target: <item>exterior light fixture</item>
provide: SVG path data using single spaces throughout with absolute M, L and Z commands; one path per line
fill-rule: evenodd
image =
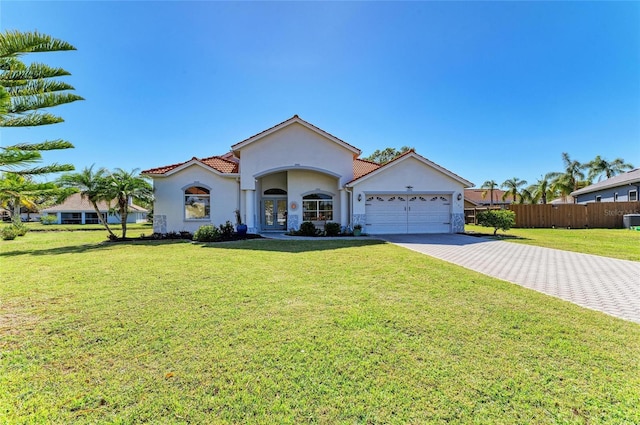
M 362 195 L 360 192 L 357 197 L 357 200 L 360 202 L 362 199 Z
M 458 193 L 457 198 L 457 199 L 459 202 L 462 198 L 462 194 L 460 193 Z

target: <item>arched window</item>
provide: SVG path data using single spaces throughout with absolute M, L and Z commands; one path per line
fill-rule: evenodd
M 318 193 L 310 194 L 303 197 L 303 221 L 328 221 L 333 220 L 333 198 L 329 195 Z
M 286 195 L 287 193 L 287 191 L 279 188 L 271 188 L 264 191 L 264 195 Z
M 206 188 L 198 186 L 192 186 L 184 190 L 185 220 L 201 220 L 210 218 L 210 191 Z

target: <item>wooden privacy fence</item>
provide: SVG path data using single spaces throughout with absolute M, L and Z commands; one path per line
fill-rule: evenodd
M 623 228 L 623 215 L 640 213 L 640 202 L 594 202 L 585 204 L 560 204 L 556 205 L 546 204 L 512 204 L 508 208 L 516 213 L 516 223 L 514 227 L 550 228 L 555 227 L 586 228 Z

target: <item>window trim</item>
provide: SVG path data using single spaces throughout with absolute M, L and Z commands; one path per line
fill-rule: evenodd
M 302 215 L 303 221 L 334 221 L 334 198 L 333 194 L 321 191 L 314 191 L 303 194 L 302 199 Z M 330 210 L 320 208 L 320 202 L 330 203 Z M 313 219 L 305 219 L 305 215 L 309 212 L 315 213 Z M 305 207 L 309 203 L 315 203 L 315 208 L 309 209 Z M 319 197 L 318 199 L 306 199 L 304 198 L 315 195 Z M 326 212 L 330 212 L 332 218 L 322 218 L 329 214 Z M 320 214 L 325 212 L 325 215 Z
M 598 203 L 602 201 L 602 196 L 600 195 L 595 195 L 595 203 L 596 201 Z
M 628 193 L 628 201 L 633 202 L 638 201 L 638 193 L 637 189 L 633 189 L 635 190 L 629 190 Z M 635 199 L 632 200 L 631 197 L 632 193 L 633 194 Z
M 210 187 L 197 181 L 195 181 L 181 188 L 182 198 L 182 202 L 183 220 L 189 222 L 210 222 L 212 218 L 211 209 L 212 201 L 211 203 L 212 197 L 211 195 L 212 191 Z M 187 196 L 186 191 L 193 187 L 197 187 L 208 190 L 209 204 L 209 213 L 207 217 L 199 218 L 187 218 L 186 203 Z

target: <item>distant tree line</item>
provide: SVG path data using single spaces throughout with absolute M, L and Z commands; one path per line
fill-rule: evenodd
M 572 192 L 606 178 L 610 178 L 623 172 L 633 169 L 632 165 L 619 158 L 609 161 L 598 155 L 591 161 L 583 163 L 571 159 L 566 151 L 562 156 L 564 171 L 550 172 L 542 176 L 533 184 L 526 186 L 528 182 L 515 177 L 506 180 L 500 185 L 494 180 L 487 180 L 482 184 L 481 189 L 485 189 L 481 196 L 490 196 L 490 204 L 493 205 L 494 199 L 494 191 L 500 187 L 506 190 L 502 197 L 503 201 L 510 197 L 517 203 L 545 204 L 556 198 L 569 196 Z

